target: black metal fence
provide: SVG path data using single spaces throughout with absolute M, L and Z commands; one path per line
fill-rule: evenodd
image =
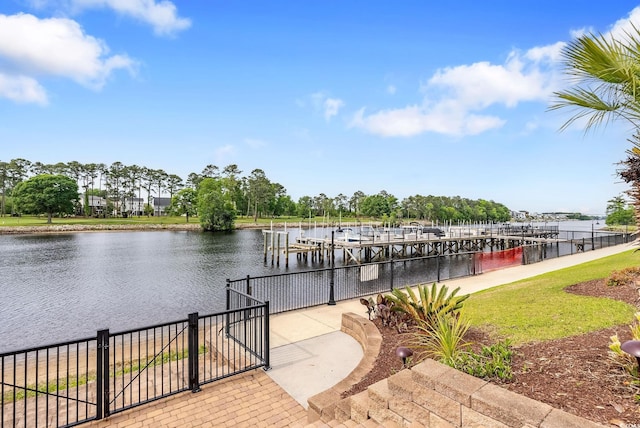
M 332 304 L 336 301 L 345 300 L 388 292 L 392 289 L 480 274 L 483 270 L 482 258 L 477 256 L 477 251 L 450 255 L 440 255 L 390 260 L 353 266 L 332 267 L 316 270 L 255 277 L 248 276 L 242 279 L 227 280 L 227 287 L 255 297 L 258 300 L 270 302 L 271 313 L 277 313 L 325 304 Z M 536 263 L 548 259 L 577 253 L 627 243 L 632 239 L 630 234 L 609 232 L 568 232 L 550 228 L 549 232 L 557 232 L 559 239 L 522 246 L 522 264 Z M 521 234 L 524 229 L 517 229 Z
M 116 333 L 102 330 L 94 337 L 14 352 L 0 354 L 0 427 L 68 427 L 104 417 L 187 390 L 197 392 L 201 385 L 260 367 L 269 368 L 269 305 L 236 290 L 227 290 L 229 311 L 201 316 L 196 313 L 189 314 L 187 319 Z
M 303 272 L 287 273 L 279 275 L 261 276 L 227 281 L 227 288 L 240 291 L 262 301 L 269 301 L 271 313 L 277 313 L 366 296 L 387 292 L 394 288 L 426 282 L 438 282 L 444 280 L 473 275 L 481 273 L 481 267 L 474 253 L 462 253 L 454 255 L 447 255 L 412 258 L 351 266 L 335 267 Z
M 523 247 L 523 264 L 530 264 L 540 262 L 546 259 L 556 258 L 579 253 L 628 243 L 633 241 L 633 235 L 626 233 L 600 232 L 566 231 L 561 231 L 558 242 L 554 243 L 543 243 L 528 245 Z

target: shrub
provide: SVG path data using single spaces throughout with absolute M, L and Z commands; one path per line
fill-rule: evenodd
M 640 267 L 629 267 L 624 269 L 612 272 L 606 280 L 606 284 L 609 286 L 622 286 L 633 285 L 636 279 L 640 278 Z
M 386 297 L 381 294 L 378 294 L 375 302 L 372 297 L 367 298 L 369 299 L 360 298 L 360 303 L 367 308 L 368 317 L 370 321 L 374 317 L 381 317 L 383 326 L 387 326 L 391 324 L 392 319 L 391 314 L 391 309 L 392 303 L 388 301 Z
M 635 378 L 638 378 L 638 368 L 636 358 L 621 350 L 621 343 L 617 334 L 616 334 L 610 338 L 611 341 L 609 345 L 609 356 L 613 363 L 621 368 Z M 640 340 L 640 312 L 636 312 L 634 322 L 629 326 L 633 340 Z
M 464 336 L 470 327 L 470 323 L 461 316 L 455 316 L 451 314 L 444 314 L 431 319 L 430 323 L 424 320 L 418 320 L 417 331 L 410 333 L 409 346 L 418 352 L 418 362 L 428 357 L 455 368 L 457 363 L 470 345 L 462 340 Z
M 471 295 L 455 296 L 460 289 L 460 286 L 448 294 L 448 287 L 442 285 L 439 290 L 435 282 L 430 289 L 427 285 L 423 284 L 417 286 L 417 295 L 410 286 L 405 287 L 405 291 L 398 289 L 393 289 L 390 295 L 386 295 L 386 299 L 391 303 L 391 310 L 404 313 L 418 322 L 422 321 L 433 325 L 439 317 L 451 314 L 456 314 L 462 307 L 464 301 Z
M 471 324 L 460 314 L 447 314 L 436 318 L 430 323 L 420 320 L 416 331 L 410 334 L 409 346 L 417 352 L 416 357 L 417 362 L 430 358 L 478 378 L 508 380 L 512 379 L 512 357 L 513 353 L 510 347 L 510 341 L 506 340 L 490 346 L 482 346 L 480 354 L 470 350 L 471 343 L 465 342 L 464 337 Z
M 510 346 L 510 342 L 508 339 L 489 346 L 482 346 L 482 351 L 478 354 L 471 352 L 462 355 L 460 359 L 456 363 L 456 368 L 459 370 L 479 378 L 490 379 L 510 380 L 513 375 L 511 363 L 513 352 Z
M 625 385 L 629 387 L 630 390 L 632 390 L 636 400 L 640 402 L 640 374 L 638 370 L 638 362 L 636 358 L 622 350 L 622 345 L 617 334 L 616 334 L 610 338 L 611 341 L 609 345 L 609 357 L 611 362 L 625 372 L 632 379 L 623 381 Z M 629 326 L 632 336 L 632 340 L 640 340 L 640 312 L 635 313 L 635 321 Z

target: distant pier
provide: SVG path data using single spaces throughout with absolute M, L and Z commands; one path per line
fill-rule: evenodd
M 526 245 L 535 245 L 546 246 L 568 241 L 558 239 L 559 229 L 556 225 L 542 228 L 524 227 L 448 227 L 446 232 L 442 229 L 418 225 L 401 228 L 375 228 L 371 226 L 352 228 L 345 227 L 333 228 L 323 237 L 304 236 L 302 233 L 291 242 L 288 231 L 263 230 L 264 242 L 264 260 L 266 264 L 271 256 L 271 264 L 280 265 L 280 254 L 284 255 L 285 265 L 288 266 L 289 254 L 295 254 L 299 259 L 321 262 L 335 260 L 335 254 L 341 252 L 344 264 L 358 264 L 395 259 L 440 255 L 452 255 L 471 252 L 499 251 Z M 581 240 L 575 244 L 577 251 L 584 251 L 585 241 Z

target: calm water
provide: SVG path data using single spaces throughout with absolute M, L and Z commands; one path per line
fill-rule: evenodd
M 100 328 L 109 328 L 112 332 L 185 318 L 190 311 L 206 314 L 224 310 L 224 290 L 227 279 L 286 272 L 284 268 L 263 266 L 263 238 L 260 230 L 244 230 L 231 233 L 167 232 L 123 232 L 20 235 L 0 235 L 0 352 L 91 336 Z
M 0 235 L 0 352 L 93 336 L 98 329 L 108 328 L 113 332 L 182 319 L 192 312 L 206 314 L 224 310 L 224 290 L 227 279 L 281 273 L 285 272 L 284 261 L 277 267 L 263 264 L 263 236 L 261 230 L 242 230 L 228 233 L 170 232 L 123 232 L 16 235 Z M 561 229 L 591 231 L 592 222 L 560 222 Z M 308 265 L 291 256 L 288 272 L 321 267 Z M 313 236 L 331 236 L 325 229 L 309 232 Z M 299 229 L 289 229 L 291 242 L 299 233 Z

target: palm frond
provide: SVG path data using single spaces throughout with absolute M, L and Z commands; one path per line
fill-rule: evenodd
M 602 35 L 588 34 L 578 38 L 567 45 L 561 54 L 567 75 L 571 77 L 575 85 L 566 90 L 553 93 L 555 100 L 548 110 L 556 110 L 569 107 L 573 109 L 573 116 L 562 125 L 561 130 L 564 130 L 576 121 L 585 118 L 587 119 L 585 131 L 616 119 L 623 119 L 638 127 L 640 123 L 640 39 L 638 30 L 633 26 L 635 33 L 627 33 L 624 40 L 617 40 Z

